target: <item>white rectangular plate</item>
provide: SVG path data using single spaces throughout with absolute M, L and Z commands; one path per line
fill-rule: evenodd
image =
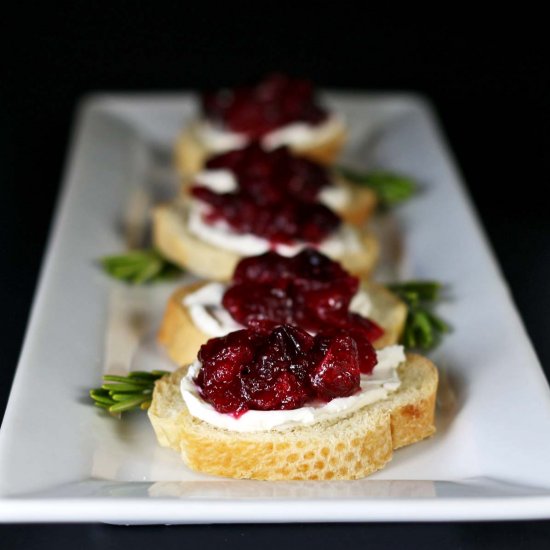
M 387 468 L 365 480 L 344 482 L 264 482 L 225 480 L 187 471 L 175 452 L 158 447 L 145 414 L 132 414 L 119 423 L 89 404 L 86 390 L 98 385 L 102 373 L 141 368 L 171 368 L 154 341 L 154 331 L 173 284 L 131 289 L 104 276 L 95 261 L 103 255 L 124 250 L 125 239 L 139 238 L 148 203 L 174 192 L 176 180 L 169 164 L 171 145 L 180 128 L 193 117 L 194 105 L 191 96 L 102 96 L 89 99 L 81 109 L 62 194 L 21 357 L 0 436 L 0 519 L 4 521 L 102 521 L 116 523 L 148 523 L 449 520 L 550 517 L 550 394 L 548 386 L 428 105 L 421 99 L 407 95 L 330 94 L 326 99 L 351 122 L 351 140 L 346 155 L 348 162 L 382 167 L 412 175 L 422 184 L 422 191 L 382 223 L 385 249 L 406 252 L 386 257 L 386 265 L 400 276 L 437 279 L 449 283 L 450 295 L 439 311 L 455 328 L 432 356 L 442 372 L 437 436 L 399 451 Z M 401 243 L 390 228 L 398 226 Z

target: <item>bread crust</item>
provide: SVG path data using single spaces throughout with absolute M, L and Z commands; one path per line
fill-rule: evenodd
M 384 286 L 364 277 L 360 282 L 361 289 L 365 291 L 370 297 L 372 305 L 372 309 L 369 317 L 384 329 L 384 334 L 374 342 L 374 347 L 378 349 L 398 343 L 400 339 L 404 329 L 408 311 L 405 303 L 401 300 L 392 292 Z
M 391 459 L 393 450 L 428 437 L 435 432 L 434 413 L 438 378 L 437 369 L 430 361 L 418 355 L 408 354 L 406 362 L 398 368 L 402 383 L 400 388 L 386 399 L 366 406 L 344 417 L 307 426 L 259 432 L 234 432 L 217 428 L 190 415 L 180 393 L 180 382 L 188 367 L 183 367 L 157 381 L 148 414 L 160 444 L 180 452 L 183 460 L 189 468 L 206 473 L 228 477 L 270 480 L 297 479 L 355 479 L 364 477 L 380 469 Z
M 202 170 L 207 159 L 212 154 L 196 139 L 194 130 L 195 126 L 192 124 L 185 129 L 178 137 L 175 143 L 174 150 L 174 160 L 175 166 L 179 174 L 184 177 L 188 177 Z
M 328 166 L 332 165 L 336 160 L 347 139 L 347 132 L 343 126 L 340 131 L 325 141 L 314 146 L 307 146 L 301 147 L 292 145 L 291 150 L 299 156 L 303 156 L 312 160 Z
M 178 137 L 175 143 L 174 152 L 174 159 L 175 165 L 179 173 L 183 176 L 188 176 L 193 174 L 202 169 L 208 157 L 212 156 L 213 152 L 207 149 L 196 136 L 196 131 L 197 123 L 189 125 Z M 344 126 L 325 140 L 313 146 L 291 146 L 290 148 L 296 155 L 305 157 L 325 165 L 332 165 L 347 139 L 347 133 Z
M 188 364 L 194 361 L 201 345 L 205 343 L 211 337 L 200 330 L 194 323 L 187 308 L 183 303 L 184 298 L 206 284 L 206 282 L 196 282 L 177 289 L 169 298 L 158 334 L 158 341 L 165 349 L 172 361 L 180 366 Z M 379 349 L 398 342 L 404 327 L 407 311 L 405 304 L 395 295 L 381 285 L 368 280 L 361 280 L 361 287 L 370 297 L 372 304 L 372 319 L 384 329 L 384 334 L 374 342 L 375 348 Z
M 237 264 L 243 257 L 238 253 L 215 246 L 199 239 L 188 231 L 186 222 L 188 214 L 189 201 L 185 197 L 181 197 L 172 203 L 158 206 L 153 209 L 153 240 L 156 247 L 164 256 L 173 262 L 201 277 L 219 281 L 229 281 Z M 332 259 L 340 262 L 343 268 L 354 275 L 363 276 L 368 276 L 373 269 L 379 256 L 379 244 L 374 234 L 365 228 L 352 228 L 357 232 L 362 246 L 361 250 Z
M 153 209 L 153 241 L 157 249 L 167 258 L 176 264 L 203 278 L 224 281 L 228 281 L 232 276 L 235 267 L 241 258 L 238 254 L 209 244 L 197 238 L 187 230 L 186 222 L 188 209 L 185 199 L 179 199 L 173 203 L 158 206 Z
M 207 283 L 200 281 L 179 288 L 172 294 L 168 300 L 160 327 L 157 336 L 157 340 L 165 349 L 171 360 L 179 366 L 187 365 L 193 362 L 197 355 L 201 345 L 211 338 L 197 327 L 190 316 L 188 308 L 182 303 L 186 296 L 196 291 Z
M 342 177 L 336 177 L 335 183 L 344 187 L 348 190 L 350 199 L 344 207 L 334 210 L 343 220 L 346 223 L 359 226 L 363 225 L 374 213 L 378 204 L 378 198 L 376 193 L 368 187 L 356 185 Z

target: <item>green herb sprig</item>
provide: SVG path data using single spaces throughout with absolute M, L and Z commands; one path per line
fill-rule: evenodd
M 406 303 L 408 310 L 405 327 L 402 338 L 402 342 L 406 347 L 424 349 L 430 349 L 438 344 L 443 334 L 450 330 L 449 325 L 431 311 L 431 308 L 440 297 L 442 285 L 434 281 L 411 281 L 389 285 L 388 288 L 400 297 Z
M 372 189 L 377 195 L 382 205 L 386 207 L 390 207 L 407 200 L 413 195 L 417 187 L 412 179 L 403 175 L 385 171 L 359 172 L 346 167 L 338 166 L 335 171 L 344 178 L 353 183 L 366 186 Z
M 181 273 L 181 269 L 167 260 L 154 249 L 143 249 L 141 250 L 136 250 L 123 254 L 103 257 L 100 261 L 103 268 L 111 277 L 134 284 L 140 284 L 165 280 L 175 277 Z
M 89 394 L 95 405 L 106 410 L 110 413 L 114 415 L 127 411 L 135 409 L 146 410 L 150 405 L 155 381 L 168 373 L 167 371 L 155 370 L 150 372 L 140 371 L 131 372 L 128 376 L 103 375 L 104 384 L 99 388 L 90 390 Z

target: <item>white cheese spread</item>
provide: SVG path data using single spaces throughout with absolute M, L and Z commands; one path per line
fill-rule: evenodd
M 357 292 L 353 297 L 350 303 L 349 307 L 349 311 L 360 315 L 364 317 L 370 317 L 373 308 L 371 299 L 368 293 L 364 290 L 360 288 Z
M 219 337 L 244 327 L 233 319 L 227 310 L 222 307 L 222 298 L 227 286 L 220 283 L 210 283 L 205 285 L 193 293 L 186 296 L 183 301 L 183 304 L 187 309 L 194 324 L 200 331 L 209 336 L 215 337 Z
M 350 189 L 341 185 L 333 184 L 322 189 L 321 190 L 318 197 L 319 202 L 320 202 L 332 210 L 338 212 L 340 212 L 350 204 L 352 199 Z
M 191 415 L 219 428 L 240 432 L 251 432 L 287 428 L 304 425 L 309 425 L 326 420 L 343 417 L 367 405 L 386 398 L 389 394 L 399 388 L 400 382 L 397 370 L 398 366 L 405 361 L 403 346 L 395 345 L 377 351 L 378 362 L 371 375 L 361 375 L 360 391 L 351 396 L 334 399 L 328 403 L 320 402 L 292 410 L 261 411 L 249 410 L 237 418 L 231 415 L 218 412 L 200 396 L 198 388 L 193 380 L 202 366 L 198 360 L 190 366 L 188 373 L 181 381 L 181 393 Z
M 362 251 L 362 246 L 357 231 L 350 226 L 343 224 L 327 238 L 317 245 L 304 242 L 298 242 L 292 245 L 282 244 L 272 245 L 267 239 L 251 234 L 240 234 L 234 231 L 223 219 L 212 223 L 207 223 L 203 220 L 203 216 L 208 210 L 208 205 L 199 200 L 194 199 L 189 201 L 188 229 L 191 234 L 208 243 L 217 247 L 235 252 L 242 256 L 249 256 L 258 255 L 273 250 L 284 256 L 293 256 L 308 246 L 312 246 L 333 259 L 337 259 L 345 255 Z
M 233 172 L 227 169 L 215 169 L 211 170 L 204 170 L 198 173 L 194 176 L 193 183 L 206 187 L 216 193 L 230 193 L 238 190 L 238 182 Z M 337 184 L 333 184 L 322 188 L 318 196 L 319 202 L 336 212 L 340 211 L 350 204 L 351 200 L 351 194 L 349 188 Z
M 215 169 L 211 170 L 205 170 L 201 171 L 194 176 L 193 181 L 196 184 L 205 187 L 218 194 L 235 192 L 238 188 L 238 184 L 234 174 L 231 170 L 223 169 Z
M 283 145 L 301 148 L 313 147 L 329 140 L 343 131 L 345 124 L 342 118 L 336 115 L 332 115 L 319 124 L 310 124 L 302 122 L 291 123 L 271 131 L 262 138 L 261 143 L 266 149 L 273 149 Z M 196 124 L 194 128 L 196 137 L 207 150 L 217 154 L 246 146 L 250 140 L 246 135 L 234 132 L 213 124 L 207 120 L 202 120 Z
M 241 324 L 237 323 L 226 310 L 222 307 L 222 299 L 226 289 L 226 285 L 218 282 L 212 282 L 203 286 L 196 291 L 188 295 L 183 299 L 182 303 L 187 309 L 194 324 L 200 331 L 209 336 L 214 337 L 223 336 L 231 332 L 244 328 Z M 368 317 L 372 309 L 372 304 L 369 296 L 365 291 L 360 289 L 351 300 L 349 311 Z

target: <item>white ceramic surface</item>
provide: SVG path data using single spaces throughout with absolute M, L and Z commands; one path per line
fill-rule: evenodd
M 194 110 L 190 96 L 96 96 L 81 106 L 62 194 L 21 357 L 0 436 L 0 521 L 101 521 L 117 523 L 169 523 L 285 521 L 379 521 L 538 518 L 550 516 L 550 390 L 463 187 L 450 154 L 426 101 L 410 95 L 330 94 L 326 98 L 351 121 L 351 142 L 346 153 L 347 163 L 382 167 L 410 174 L 423 184 L 418 196 L 378 224 L 386 247 L 385 276 L 435 278 L 449 284 L 449 295 L 438 311 L 455 329 L 431 356 L 442 370 L 437 436 L 397 452 L 386 469 L 365 480 L 344 482 L 262 482 L 226 480 L 189 472 L 174 452 L 158 447 L 145 414 L 133 414 L 118 422 L 89 405 L 85 390 L 98 385 L 102 372 L 171 367 L 154 343 L 154 331 L 173 284 L 131 289 L 106 278 L 97 267 L 96 258 L 123 250 L 130 224 L 141 239 L 143 226 L 139 216 L 149 203 L 165 198 L 175 191 L 178 182 L 170 166 L 170 144 Z

